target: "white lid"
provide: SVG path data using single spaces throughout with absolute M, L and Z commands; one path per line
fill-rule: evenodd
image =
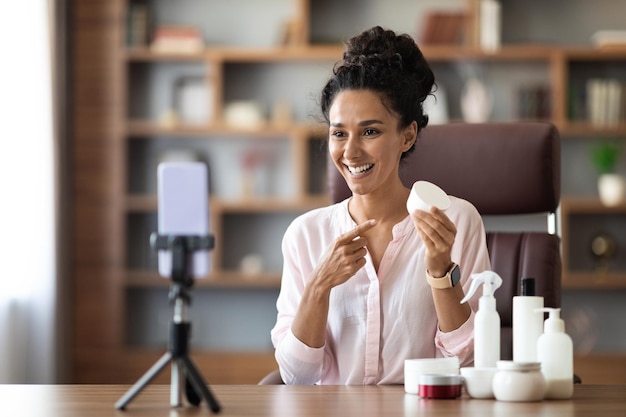
M 516 362 L 508 360 L 497 360 L 497 366 L 498 370 L 511 371 L 532 371 L 541 370 L 541 363 L 537 362 Z
M 457 374 L 421 374 L 419 377 L 419 384 L 422 385 L 434 386 L 451 385 L 458 385 L 462 384 L 462 379 L 461 375 Z
M 452 373 L 453 369 L 457 373 L 460 366 L 458 357 L 454 356 L 453 357 L 437 358 L 425 358 L 405 359 L 405 369 L 410 372 L 425 373 Z
M 438 186 L 428 181 L 418 181 L 413 184 L 411 192 L 407 202 L 407 209 L 410 213 L 418 209 L 421 210 L 428 210 L 432 205 L 442 210 L 446 210 L 450 205 L 450 200 L 447 194 Z

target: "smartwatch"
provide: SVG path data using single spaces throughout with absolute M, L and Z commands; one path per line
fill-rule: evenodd
M 456 263 L 452 263 L 452 264 L 447 272 L 444 276 L 436 278 L 434 277 L 426 270 L 427 281 L 432 288 L 441 289 L 445 289 L 454 287 L 459 281 L 461 276 L 459 267 Z

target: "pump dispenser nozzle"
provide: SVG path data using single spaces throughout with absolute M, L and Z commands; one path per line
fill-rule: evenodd
M 543 308 L 539 308 L 534 311 L 539 312 L 548 312 L 549 316 L 544 323 L 544 333 L 562 333 L 565 329 L 564 320 L 560 318 L 560 308 L 551 308 L 545 307 Z
M 493 296 L 494 292 L 502 285 L 502 279 L 497 273 L 487 270 L 480 273 L 475 273 L 471 275 L 472 280 L 473 280 L 469 290 L 465 297 L 459 302 L 462 304 L 466 302 L 473 296 L 477 289 L 480 284 L 483 284 L 483 296 Z

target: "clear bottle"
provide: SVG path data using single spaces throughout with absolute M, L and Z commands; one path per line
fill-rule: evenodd
M 541 364 L 541 370 L 546 382 L 545 399 L 569 399 L 573 394 L 573 343 L 571 337 L 565 333 L 564 321 L 560 317 L 560 308 L 542 308 L 537 311 L 549 312 L 549 317 L 545 321 L 544 328 L 544 332 L 539 338 L 537 342 L 537 352 L 538 360 Z
M 479 300 L 479 308 L 475 315 L 474 322 L 474 366 L 477 368 L 495 368 L 497 362 L 500 358 L 500 317 L 496 309 L 496 301 L 493 295 L 496 289 L 500 287 L 502 283 L 501 277 L 496 273 L 492 271 L 483 271 L 485 272 L 472 274 L 471 277 L 473 281 L 468 293 L 461 301 L 462 304 L 471 298 L 480 284 L 483 284 L 483 294 Z
M 522 279 L 522 282 L 520 295 L 513 297 L 512 323 L 513 329 L 513 360 L 516 362 L 537 362 L 537 341 L 543 331 L 543 314 L 536 310 L 544 307 L 544 298 L 536 295 L 535 278 L 526 277 Z

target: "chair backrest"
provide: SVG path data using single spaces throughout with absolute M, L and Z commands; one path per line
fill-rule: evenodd
M 400 176 L 407 187 L 417 180 L 427 180 L 439 185 L 449 194 L 465 199 L 472 203 L 482 215 L 520 215 L 542 213 L 555 213 L 560 201 L 560 136 L 553 124 L 540 122 L 474 124 L 456 123 L 428 126 L 419 134 L 415 151 L 401 163 Z M 487 235 L 487 244 L 493 270 L 503 278 L 503 286 L 495 293 L 502 326 L 501 359 L 512 359 L 512 297 L 519 294 L 523 277 L 535 277 L 537 294 L 543 296 L 546 306 L 559 307 L 561 298 L 561 269 L 560 240 L 558 236 L 547 232 L 503 232 L 489 231 Z M 346 183 L 333 164 L 328 165 L 328 183 L 332 202 L 339 202 L 352 195 Z

